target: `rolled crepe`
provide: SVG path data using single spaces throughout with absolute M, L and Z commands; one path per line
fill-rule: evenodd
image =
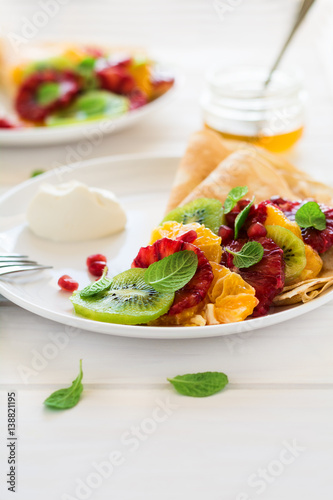
M 203 130 L 193 134 L 190 138 L 188 146 L 184 156 L 178 168 L 166 211 L 167 212 L 177 207 L 186 196 L 212 172 L 220 162 L 224 160 L 231 152 L 220 139 L 219 135 L 211 131 Z
M 217 198 L 223 203 L 231 188 L 238 186 L 248 186 L 248 192 L 245 198 L 252 198 L 255 194 L 255 201 L 259 202 L 270 198 L 275 195 L 293 200 L 298 199 L 313 198 L 319 202 L 333 206 L 333 188 L 315 180 L 309 175 L 295 167 L 280 155 L 273 154 L 261 148 L 242 142 L 225 140 L 213 132 L 206 130 L 193 134 L 185 155 L 180 165 L 168 207 L 169 210 L 200 197 Z M 289 285 L 273 300 L 276 306 L 290 305 L 311 300 L 333 287 L 333 247 L 322 255 L 323 267 L 318 277 Z
M 250 145 L 240 141 L 223 140 L 226 147 L 233 151 L 242 150 L 246 149 L 247 147 L 257 151 L 258 155 L 260 156 L 270 163 L 273 168 L 284 178 L 290 188 L 297 197 L 299 199 L 313 198 L 317 201 L 323 203 L 333 206 L 333 189 L 332 187 L 317 181 L 313 177 L 301 170 L 297 168 L 283 157 L 283 156 L 272 153 L 261 147 Z
M 333 286 L 333 246 L 328 251 L 321 255 L 323 262 L 323 268 L 317 277 L 303 281 L 284 287 L 282 293 L 276 296 L 274 300 L 274 305 L 281 306 L 292 305 L 301 302 L 305 303 L 315 298 Z
M 254 149 L 244 149 L 233 153 L 223 161 L 196 187 L 182 200 L 181 205 L 189 202 L 197 198 L 205 197 L 219 199 L 223 204 L 231 188 L 239 186 L 248 186 L 248 191 L 246 198 L 252 198 L 255 194 L 255 202 L 266 200 L 275 195 L 281 196 L 292 200 L 297 198 L 284 179 L 262 156 L 258 155 Z
M 315 180 L 309 175 L 295 167 L 282 156 L 271 153 L 263 148 L 239 141 L 233 141 L 224 139 L 218 134 L 210 130 L 203 130 L 192 134 L 186 152 L 180 163 L 171 192 L 166 213 L 182 204 L 189 198 L 193 199 L 190 193 L 225 159 L 233 152 L 239 151 L 248 151 L 248 155 L 251 155 L 266 164 L 268 163 L 275 172 L 275 178 L 278 173 L 284 180 L 293 194 L 292 199 L 298 199 L 313 198 L 320 202 L 333 206 L 333 188 Z

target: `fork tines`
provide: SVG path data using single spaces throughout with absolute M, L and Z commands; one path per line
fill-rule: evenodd
M 0 276 L 25 271 L 29 271 L 47 269 L 51 268 L 53 266 L 47 266 L 38 264 L 37 261 L 30 260 L 27 255 L 15 254 L 8 254 L 4 255 L 0 255 Z

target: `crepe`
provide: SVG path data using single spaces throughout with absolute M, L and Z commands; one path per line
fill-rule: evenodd
M 187 149 L 177 171 L 166 211 L 167 212 L 177 207 L 188 194 L 215 169 L 215 167 L 231 153 L 230 149 L 226 147 L 217 134 L 211 131 L 202 130 L 191 135 Z
M 297 168 L 281 156 L 271 153 L 264 149 L 248 143 L 223 139 L 219 134 L 208 129 L 193 133 L 190 139 L 186 151 L 177 171 L 167 207 L 166 213 L 193 198 L 192 191 L 214 171 L 219 165 L 224 160 L 234 152 L 239 151 L 246 152 L 247 157 L 256 157 L 260 162 L 270 166 L 278 175 L 280 184 L 282 177 L 292 193 L 291 199 L 298 199 L 313 198 L 320 202 L 333 206 L 333 188 L 315 180 L 309 175 Z M 227 168 L 227 163 L 219 169 Z M 208 187 L 206 181 L 204 189 Z M 237 184 L 244 185 L 244 181 Z M 279 195 L 283 197 L 282 190 Z M 198 189 L 195 194 L 200 194 Z M 269 174 L 273 175 L 271 169 Z
M 252 198 L 255 194 L 255 201 L 259 202 L 270 198 L 275 195 L 292 200 L 311 198 L 326 205 L 333 206 L 333 188 L 315 180 L 309 175 L 298 169 L 281 156 L 269 152 L 263 149 L 247 143 L 236 141 L 228 141 L 221 138 L 219 134 L 206 130 L 192 134 L 185 154 L 180 164 L 169 200 L 167 211 L 200 197 L 217 198 L 224 204 L 226 196 L 233 187 L 247 185 L 248 191 L 247 198 Z M 323 293 L 333 285 L 333 247 L 321 256 L 323 263 L 323 268 L 316 278 L 302 281 L 285 287 L 282 292 L 273 300 L 276 306 L 290 305 L 311 300 Z
M 284 287 L 282 293 L 275 297 L 274 304 L 278 306 L 291 305 L 301 302 L 305 303 L 313 299 L 324 292 L 329 288 L 333 286 L 333 246 L 328 251 L 321 255 L 323 262 L 323 266 L 322 270 L 316 278 L 307 280 L 291 285 Z
M 260 147 L 249 145 L 240 141 L 231 141 L 223 140 L 223 142 L 231 151 L 243 150 L 247 148 L 257 152 L 256 153 L 270 163 L 273 168 L 284 178 L 290 188 L 297 197 L 299 199 L 312 198 L 316 199 L 316 201 L 333 206 L 333 188 L 315 180 L 312 176 L 297 168 L 289 162 L 284 157 L 272 153 Z
M 287 183 L 284 179 L 261 155 L 257 155 L 255 150 L 245 149 L 234 152 L 222 162 L 198 185 L 182 200 L 181 205 L 200 197 L 215 198 L 219 200 L 223 204 L 230 190 L 237 186 L 248 186 L 248 192 L 246 197 L 250 199 L 255 196 L 256 203 L 265 200 L 275 195 L 286 197 L 288 199 L 297 199 L 297 197 L 290 189 Z

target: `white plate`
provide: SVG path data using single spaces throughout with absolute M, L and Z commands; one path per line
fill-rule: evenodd
M 5 146 L 27 146 L 55 144 L 92 138 L 96 138 L 96 134 L 103 135 L 111 134 L 135 124 L 150 114 L 156 111 L 170 100 L 174 95 L 179 86 L 180 78 L 175 75 L 175 81 L 170 90 L 155 100 L 136 110 L 131 111 L 124 115 L 114 119 L 105 118 L 101 120 L 85 123 L 65 126 L 43 127 L 36 127 L 21 129 L 0 129 L 0 145 Z M 171 72 L 174 76 L 174 71 Z
M 0 293 L 18 305 L 41 316 L 67 325 L 101 333 L 141 338 L 193 338 L 218 336 L 239 333 L 269 326 L 306 313 L 333 299 L 333 290 L 308 303 L 283 309 L 277 307 L 269 316 L 249 320 L 239 323 L 201 327 L 154 327 L 119 325 L 94 321 L 75 316 L 72 311 L 68 293 L 60 291 L 56 281 L 61 275 L 68 274 L 77 279 L 81 288 L 90 282 L 85 264 L 86 256 L 95 253 L 102 253 L 107 256 L 111 274 L 116 274 L 129 268 L 140 247 L 148 243 L 151 229 L 161 220 L 179 158 L 166 157 L 140 156 L 139 155 L 93 159 L 77 166 L 73 165 L 65 171 L 52 171 L 25 182 L 8 192 L 0 201 L 0 222 L 2 232 L 0 238 L 0 251 L 24 253 L 44 264 L 52 265 L 53 269 L 3 278 L 0 283 Z M 72 244 L 58 244 L 38 238 L 31 233 L 25 222 L 25 215 L 28 204 L 42 182 L 48 181 L 55 184 L 66 181 L 76 179 L 92 186 L 112 189 L 120 197 L 128 216 L 128 224 L 125 231 L 115 236 L 98 240 Z

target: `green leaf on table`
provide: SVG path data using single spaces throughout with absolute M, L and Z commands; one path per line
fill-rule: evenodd
M 173 378 L 166 379 L 175 387 L 176 391 L 183 395 L 193 397 L 205 397 L 210 396 L 222 390 L 228 383 L 228 377 L 224 373 L 218 372 L 204 372 L 202 373 L 179 375 Z
M 253 205 L 255 197 L 253 197 L 251 201 L 237 216 L 235 220 L 234 229 L 234 238 L 237 239 L 239 232 L 241 228 L 245 222 L 250 211 L 252 205 Z
M 192 278 L 197 270 L 198 262 L 198 258 L 194 251 L 185 250 L 183 251 L 177 252 L 154 263 L 149 266 L 146 271 L 144 277 L 145 282 L 159 292 L 170 292 L 177 291 L 188 283 Z
M 247 268 L 260 262 L 262 258 L 264 253 L 264 249 L 260 242 L 254 241 L 250 241 L 245 244 L 239 252 L 232 252 L 229 248 L 225 248 L 226 251 L 234 256 L 233 263 L 236 267 L 241 268 Z
M 246 186 L 239 186 L 230 190 L 224 203 L 224 214 L 228 213 L 234 208 L 238 201 L 239 201 L 246 195 L 248 191 L 248 187 Z
M 81 394 L 83 390 L 82 380 L 83 376 L 82 365 L 82 360 L 80 360 L 80 371 L 78 376 L 72 383 L 70 387 L 58 390 L 52 393 L 44 402 L 45 405 L 51 408 L 65 410 L 74 407 L 78 402 L 80 398 Z
M 325 215 L 320 208 L 319 203 L 312 201 L 310 201 L 301 206 L 297 211 L 295 217 L 296 223 L 302 228 L 307 228 L 312 227 L 318 230 L 322 230 L 326 229 L 326 219 Z
M 103 272 L 103 273 L 100 279 L 88 285 L 83 289 L 78 293 L 80 293 L 80 297 L 85 298 L 91 297 L 95 296 L 100 295 L 105 292 L 109 289 L 111 285 L 112 279 L 107 277 L 106 276 L 108 270 L 107 266 L 105 266 Z
M 32 178 L 42 174 L 46 171 L 45 170 L 38 169 L 36 170 L 35 170 L 31 173 L 30 177 Z

